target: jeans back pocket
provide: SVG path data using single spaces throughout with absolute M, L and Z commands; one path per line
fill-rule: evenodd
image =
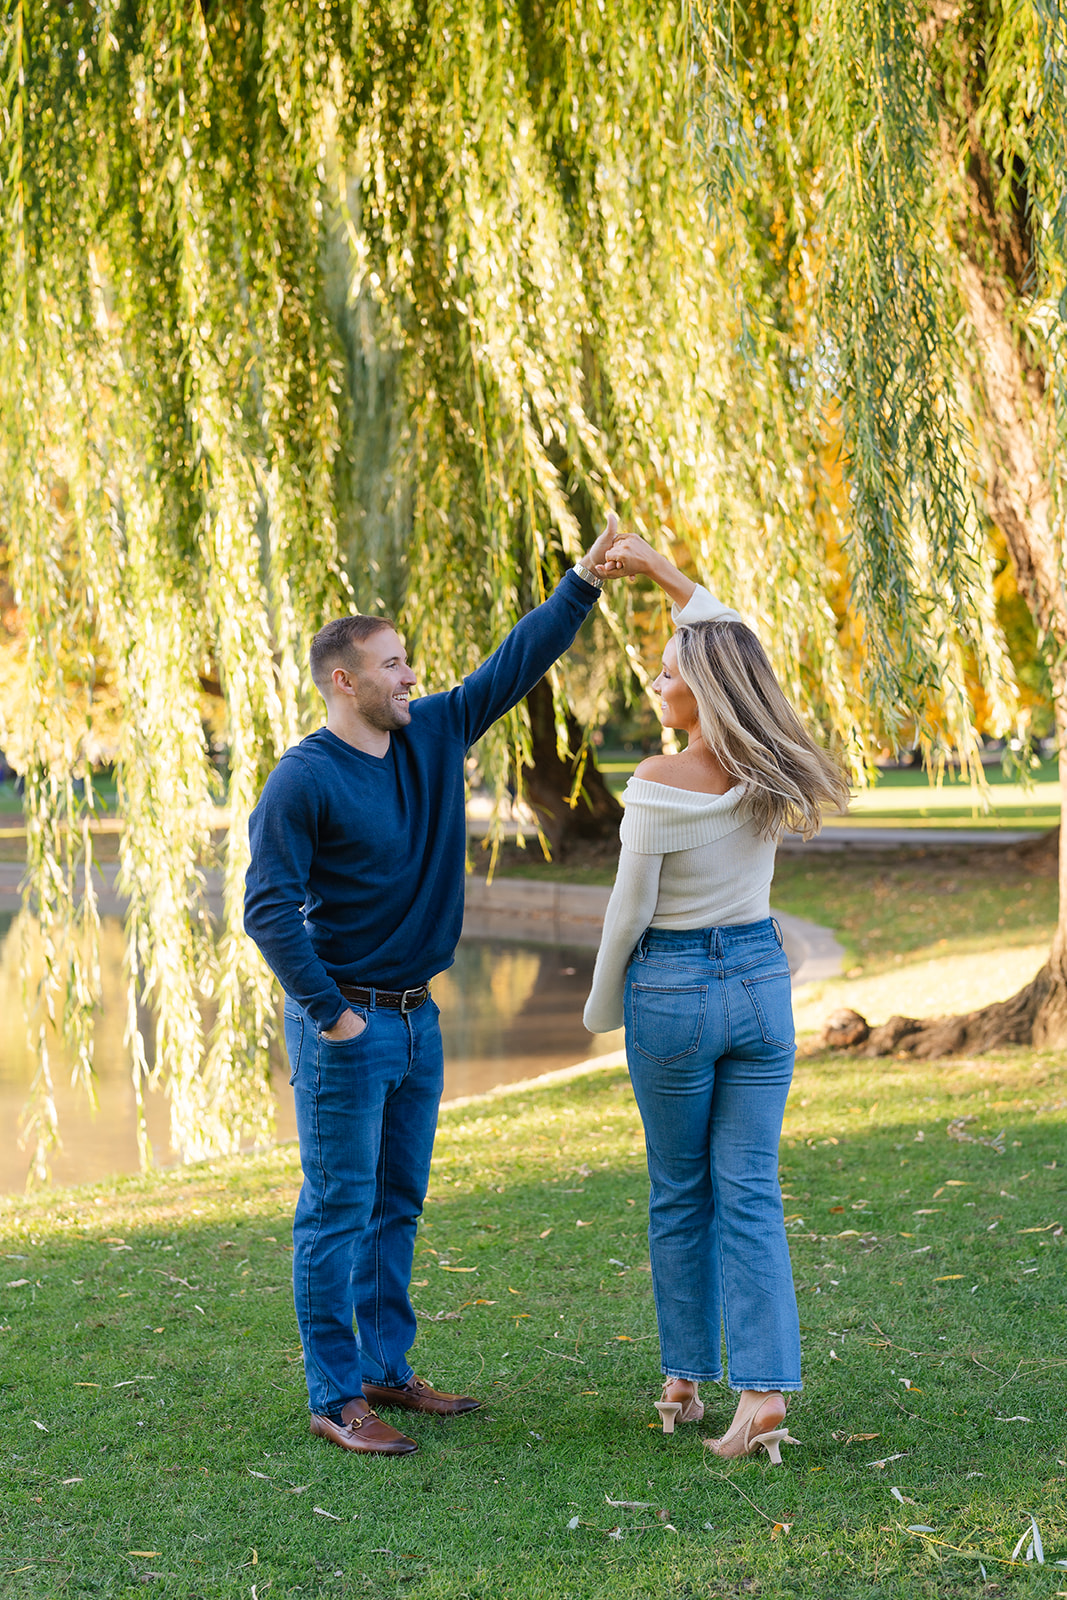
M 788 1049 L 796 1043 L 791 1000 L 791 978 L 788 970 L 741 980 L 749 996 L 765 1043 Z
M 632 1023 L 631 1032 L 635 1048 L 649 1059 L 660 1064 L 666 1064 L 696 1051 L 699 1047 L 707 1005 L 707 985 L 658 987 L 633 981 L 629 994 Z

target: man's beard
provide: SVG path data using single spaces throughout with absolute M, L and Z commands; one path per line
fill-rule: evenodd
M 365 721 L 377 731 L 386 732 L 395 731 L 408 725 L 411 719 L 408 700 L 399 701 L 391 695 L 379 697 L 375 697 L 373 701 L 359 705 L 359 711 Z

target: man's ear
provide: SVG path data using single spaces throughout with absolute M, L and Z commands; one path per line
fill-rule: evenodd
M 332 671 L 330 675 L 329 690 L 331 694 L 339 696 L 349 695 L 353 694 L 353 680 L 355 675 L 351 669 L 338 665 Z

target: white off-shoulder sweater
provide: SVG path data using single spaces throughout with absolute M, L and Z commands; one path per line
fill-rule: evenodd
M 584 1021 L 590 1032 L 607 1032 L 622 1025 L 625 972 L 640 937 L 648 927 L 688 929 L 750 923 L 767 917 L 776 846 L 773 840 L 760 836 L 751 822 L 744 784 L 721 795 L 709 795 L 634 777 L 625 788 L 619 868 L 607 911 Z M 699 586 L 684 608 L 672 607 L 675 623 L 740 617 Z

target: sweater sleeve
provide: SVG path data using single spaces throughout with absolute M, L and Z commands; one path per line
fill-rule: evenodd
M 444 694 L 413 702 L 413 714 L 420 715 L 418 707 L 443 709 L 452 726 L 460 728 L 465 746 L 470 749 L 497 719 L 524 697 L 571 644 L 584 620 L 598 599 L 601 591 L 568 569 L 551 595 L 540 605 L 520 619 L 493 654 L 463 680 L 463 684 Z
M 676 602 L 672 606 L 672 618 L 676 626 L 700 622 L 717 620 L 732 621 L 743 621 L 741 614 L 719 601 L 705 588 L 698 584 L 684 606 L 679 606 Z
M 606 1032 L 623 1025 L 625 977 L 628 964 L 639 939 L 650 924 L 657 905 L 662 855 L 635 852 L 623 845 L 617 875 L 607 910 L 590 993 L 586 1003 L 583 1019 L 586 1027 L 592 1033 Z
M 318 799 L 313 776 L 305 762 L 296 756 L 283 759 L 269 777 L 249 821 L 251 858 L 246 878 L 244 926 L 288 995 L 307 1011 L 320 1029 L 329 1029 L 338 1021 L 347 1003 L 314 948 L 305 926 L 303 908 L 307 892 L 308 877 L 318 837 Z

